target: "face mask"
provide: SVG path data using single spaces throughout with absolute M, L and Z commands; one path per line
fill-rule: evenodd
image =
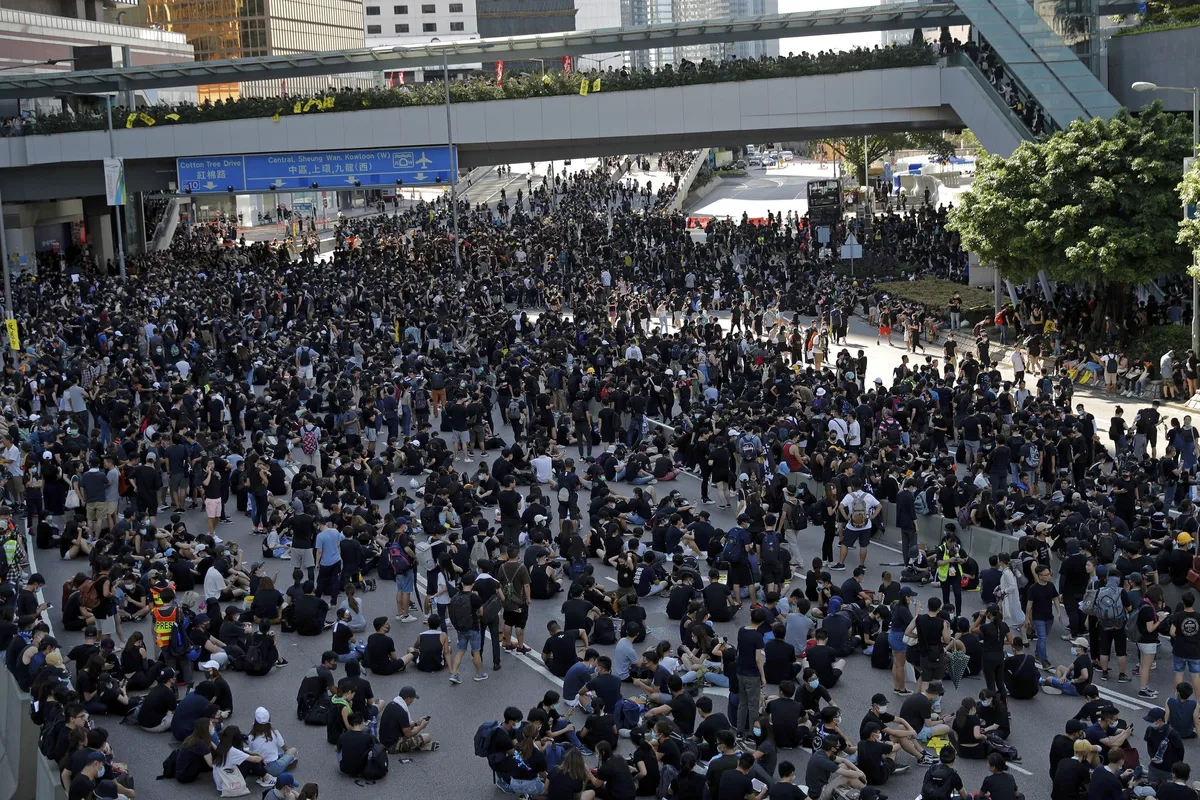
M 808 686 L 812 689 L 816 689 L 820 686 L 819 680 L 813 680 L 808 683 Z
M 886 714 L 887 712 L 888 706 L 885 704 L 879 707 L 879 714 Z
M 106 772 L 106 767 L 102 764 L 98 769 L 97 778 L 103 778 Z
M 752 729 L 752 732 L 755 737 L 758 737 L 762 735 L 762 730 L 760 727 L 756 727 Z
M 990 707 L 991 703 L 990 701 L 980 701 L 980 705 L 983 707 Z

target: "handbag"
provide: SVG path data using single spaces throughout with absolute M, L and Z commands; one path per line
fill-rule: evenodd
M 244 778 L 238 768 L 234 766 L 224 766 L 222 767 L 214 767 L 213 772 L 220 797 L 238 797 L 250 794 Z
M 1193 588 L 1200 591 L 1200 557 L 1194 557 L 1193 560 L 1192 568 L 1188 571 L 1186 579 L 1188 584 Z
M 80 509 L 81 503 L 77 489 L 76 484 L 72 484 L 68 492 L 65 503 L 65 508 L 70 509 Z

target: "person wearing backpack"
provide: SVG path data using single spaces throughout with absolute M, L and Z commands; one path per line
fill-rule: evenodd
M 956 756 L 956 751 L 952 745 L 945 745 L 939 753 L 939 762 L 930 767 L 926 772 L 922 780 L 921 795 L 922 800 L 949 800 L 957 794 L 961 797 L 965 792 L 963 781 L 953 766 Z
M 1096 594 L 1093 623 L 1097 631 L 1097 649 L 1091 656 L 1097 660 L 1101 679 L 1107 681 L 1109 677 L 1109 655 L 1114 646 L 1117 654 L 1119 673 L 1117 680 L 1121 683 L 1127 683 L 1132 680 L 1127 674 L 1127 656 L 1128 640 L 1126 628 L 1132 606 L 1131 598 L 1121 586 L 1120 576 L 1113 570 L 1107 573 L 1106 582 Z
M 450 668 L 449 681 L 453 684 L 461 684 L 459 672 L 464 653 L 470 651 L 475 672 L 474 681 L 480 682 L 488 679 L 488 674 L 483 670 L 482 657 L 482 635 L 481 616 L 483 603 L 480 597 L 474 590 L 476 575 L 472 571 L 462 577 L 462 587 L 449 603 L 448 616 L 451 624 L 457 632 L 457 641 Z
M 502 639 L 504 648 L 527 654 L 531 650 L 524 643 L 524 630 L 528 620 L 531 597 L 531 579 L 529 571 L 520 559 L 520 547 L 508 546 L 505 559 L 498 569 L 497 578 L 501 587 L 501 595 L 504 605 Z M 516 643 L 511 642 L 514 634 L 516 638 Z
M 780 553 L 781 547 L 780 534 L 777 529 L 779 521 L 774 514 L 767 514 L 764 520 L 766 528 L 763 532 L 759 534 L 756 548 L 761 580 L 765 592 L 778 592 L 784 580 L 784 562 Z
M 310 388 L 315 385 L 314 374 L 314 363 L 318 356 L 317 352 L 309 346 L 309 339 L 302 339 L 300 345 L 295 352 L 295 362 L 297 377 L 304 382 Z
M 841 538 L 839 561 L 830 567 L 831 570 L 845 570 L 849 546 L 857 540 L 860 566 L 866 566 L 867 554 L 875 522 L 882 512 L 882 506 L 872 494 L 864 489 L 864 484 L 861 478 L 855 478 L 851 483 L 851 489 L 841 501 L 838 513 L 845 524 Z
M 312 466 L 319 481 L 323 478 L 322 455 L 320 445 L 322 437 L 322 431 L 313 421 L 312 417 L 306 415 L 304 422 L 301 426 L 297 435 L 292 441 L 293 447 L 298 448 L 300 452 L 295 454 L 295 459 L 299 464 Z

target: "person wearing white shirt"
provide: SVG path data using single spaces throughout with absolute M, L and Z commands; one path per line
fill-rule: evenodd
M 546 452 L 541 452 L 531 460 L 530 463 L 535 472 L 538 483 L 543 484 L 547 484 L 551 481 L 552 475 L 552 460 Z
M 24 497 L 24 484 L 23 480 L 24 470 L 22 454 L 11 434 L 6 434 L 3 438 L 3 450 L 0 457 L 3 461 L 3 466 L 10 471 L 9 490 L 13 496 L 15 502 L 19 505 L 23 503 Z
M 181 379 L 185 381 L 188 380 L 190 373 L 190 363 L 181 357 L 174 365 Z
M 250 753 L 261 757 L 265 768 L 270 776 L 277 777 L 288 771 L 299 755 L 297 748 L 287 746 L 283 737 L 272 725 L 269 711 L 263 707 L 258 707 L 254 713 L 255 722 L 246 740 L 246 748 Z
M 852 448 L 861 446 L 862 442 L 861 435 L 861 426 L 852 413 L 848 418 L 846 441 L 847 446 Z
M 612 283 L 611 273 L 606 269 L 602 271 L 600 276 L 603 287 L 611 287 Z
M 636 343 L 631 343 L 625 352 L 625 359 L 639 362 L 643 360 L 643 355 L 641 350 Z
M 830 568 L 838 571 L 846 569 L 846 561 L 849 545 L 857 539 L 859 551 L 859 565 L 865 566 L 874 522 L 882 509 L 880 502 L 869 492 L 864 489 L 862 480 L 856 477 L 852 483 L 852 488 L 842 500 L 840 506 L 840 515 L 846 524 L 841 541 L 839 562 Z
M 1016 381 L 1023 379 L 1026 367 L 1024 355 L 1019 347 L 1013 349 L 1010 357 Z
M 828 422 L 827 426 L 830 431 L 834 432 L 837 442 L 841 445 L 845 445 L 848 432 L 848 427 L 846 422 L 841 419 L 837 411 L 834 411 L 832 416 Z

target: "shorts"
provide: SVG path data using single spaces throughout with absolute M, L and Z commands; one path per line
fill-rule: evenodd
M 102 512 L 105 518 L 109 518 L 114 517 L 117 513 L 117 501 L 107 502 L 102 503 Z
M 363 433 L 363 437 L 366 442 L 377 442 L 378 433 L 377 429 L 370 427 L 365 427 Z
M 920 660 L 920 665 L 921 669 L 920 680 L 927 682 L 941 680 L 945 667 L 945 660 L 942 653 L 934 655 L 924 655 Z
M 104 618 L 96 617 L 96 625 L 101 636 L 108 634 L 115 634 L 116 630 L 116 616 L 112 616 Z
M 753 582 L 753 577 L 750 565 L 747 561 L 740 561 L 729 565 L 728 581 L 729 585 L 748 586 Z M 735 598 L 735 600 L 740 600 L 740 598 Z
M 1139 653 L 1148 654 L 1156 654 L 1160 643 L 1156 642 L 1147 643 L 1139 642 L 1137 645 Z
M 301 548 L 291 547 L 291 555 L 292 567 L 303 569 L 315 568 L 315 556 L 312 548 Z
M 529 611 L 528 605 L 519 609 L 511 610 L 506 608 L 503 612 L 503 621 L 505 626 L 524 629 L 528 621 Z
M 178 492 L 186 490 L 189 484 L 189 477 L 187 473 L 171 473 L 169 476 L 169 488 L 171 492 Z
M 869 527 L 863 530 L 855 530 L 847 527 L 843 530 L 841 540 L 843 545 L 848 547 L 854 544 L 856 537 L 859 548 L 865 548 L 869 546 L 872 538 L 872 528 Z
M 457 431 L 458 430 L 452 432 L 452 444 L 457 443 L 461 443 L 465 449 L 470 446 L 470 440 L 471 434 L 469 430 Z
M 1187 672 L 1193 675 L 1200 675 L 1200 659 L 1191 659 L 1181 658 L 1177 656 L 1173 656 L 1173 668 L 1176 673 L 1182 673 Z
M 86 513 L 89 524 L 96 526 L 100 525 L 105 518 L 104 509 L 105 504 L 102 502 L 91 502 L 86 504 Z
M 392 752 L 401 753 L 405 753 L 420 750 L 424 743 L 423 737 L 420 733 L 411 737 L 403 737 L 399 739 L 392 749 Z
M 415 585 L 415 570 L 410 569 L 408 572 L 396 575 L 395 582 L 397 591 L 410 593 L 414 591 Z
M 918 733 L 917 738 L 920 742 L 925 743 L 929 741 L 935 734 L 935 730 L 928 726 L 923 726 Z
M 904 640 L 904 633 L 901 631 L 889 631 L 888 636 L 888 643 L 891 650 L 895 653 L 905 652 L 909 647 Z
M 464 652 L 468 651 L 474 652 L 480 651 L 482 646 L 482 633 L 478 630 L 470 630 L 466 631 L 458 631 L 457 643 L 456 647 L 457 651 Z
M 775 563 L 770 565 L 764 565 L 760 566 L 760 576 L 762 584 L 779 584 L 783 582 L 783 568 Z
M 891 326 L 884 326 L 880 325 L 879 328 L 879 335 L 891 335 Z
M 305 366 L 298 366 L 297 375 L 301 380 L 312 380 L 314 376 L 314 368 L 312 364 Z
M 205 499 L 204 504 L 207 518 L 212 519 L 216 519 L 221 516 L 222 502 L 220 499 Z

